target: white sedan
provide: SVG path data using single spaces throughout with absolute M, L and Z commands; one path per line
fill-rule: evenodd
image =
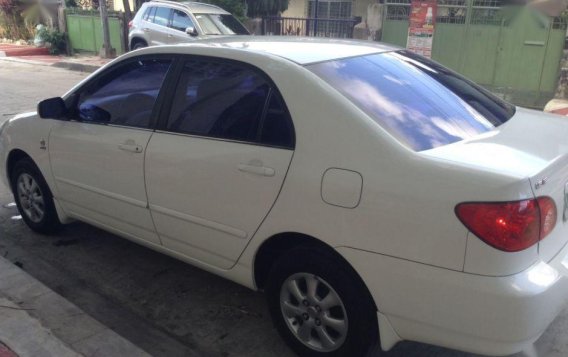
M 402 340 L 414 340 L 482 354 L 506 355 L 529 348 L 564 307 L 568 294 L 568 123 L 565 118 L 514 107 L 437 63 L 400 49 L 370 42 L 233 37 L 185 45 L 156 47 L 131 52 L 106 65 L 60 98 L 47 99 L 38 105 L 38 112 L 18 115 L 0 127 L 0 176 L 10 185 L 25 223 L 36 232 L 51 233 L 72 220 L 84 221 L 254 289 L 265 290 L 274 324 L 286 342 L 301 356 L 365 356 L 379 346 L 386 351 Z

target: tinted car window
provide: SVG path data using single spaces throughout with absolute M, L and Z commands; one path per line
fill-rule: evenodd
M 234 64 L 190 60 L 185 64 L 176 93 L 167 127 L 168 130 L 184 133 L 222 138 L 243 141 L 256 141 L 260 121 L 270 88 L 266 80 L 251 69 Z
M 436 63 L 407 51 L 397 51 L 314 64 L 307 67 L 338 90 L 355 104 L 365 111 L 380 125 L 402 143 L 417 151 L 425 150 L 459 141 L 493 129 L 505 122 L 514 114 L 515 108 L 468 80 Z
M 149 127 L 151 114 L 163 81 L 171 64 L 171 60 L 139 60 L 123 65 L 107 74 L 104 74 L 84 91 L 79 94 L 76 109 L 76 117 L 81 121 L 113 124 L 145 128 Z
M 277 91 L 273 90 L 271 93 L 265 116 L 262 122 L 262 125 L 260 137 L 260 142 L 267 145 L 280 147 L 293 148 L 295 145 L 295 135 L 292 120 L 281 96 Z
M 193 23 L 189 17 L 185 12 L 173 9 L 173 14 L 171 27 L 174 29 L 185 32 L 188 27 L 194 27 Z
M 249 35 L 248 31 L 234 16 L 227 14 L 194 14 L 205 35 Z
M 171 10 L 171 9 L 164 7 L 157 7 L 153 21 L 156 24 L 164 26 L 167 26 Z

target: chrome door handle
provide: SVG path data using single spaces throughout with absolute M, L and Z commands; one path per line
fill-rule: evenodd
M 172 34 L 168 34 L 167 36 L 168 38 L 172 38 L 174 36 Z
M 149 32 L 151 30 L 148 28 L 143 28 L 144 33 L 145 32 Z
M 140 153 L 144 150 L 143 149 L 140 145 L 130 144 L 119 144 L 118 147 L 121 150 L 136 153 Z
M 275 171 L 274 169 L 269 167 L 252 165 L 244 164 L 239 164 L 238 166 L 238 170 L 242 172 L 245 172 L 257 175 L 271 177 L 275 175 Z

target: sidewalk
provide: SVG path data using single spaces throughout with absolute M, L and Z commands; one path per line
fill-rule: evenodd
M 92 56 L 84 55 L 71 57 L 59 56 L 53 56 L 49 55 L 43 56 L 35 55 L 33 56 L 22 56 L 0 57 L 0 61 L 7 61 L 32 64 L 37 65 L 51 66 L 75 71 L 91 73 L 112 60 L 113 59 L 102 59 L 97 56 Z
M 71 70 L 90 73 L 95 71 L 102 66 L 112 60 L 110 59 L 103 59 L 94 55 L 79 55 L 69 57 L 65 56 L 49 55 L 48 48 L 37 48 L 32 46 L 8 44 L 0 43 L 0 61 L 8 61 L 40 65 L 51 66 Z
M 92 357 L 96 356 L 107 357 L 148 357 L 151 356 L 110 329 L 92 318 L 77 307 L 36 280 L 4 258 L 0 257 L 0 357 Z

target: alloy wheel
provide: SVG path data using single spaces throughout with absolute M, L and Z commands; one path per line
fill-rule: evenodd
M 26 173 L 22 173 L 18 178 L 17 183 L 17 193 L 23 212 L 32 222 L 37 223 L 41 222 L 45 215 L 45 203 L 43 194 L 36 180 L 30 175 Z
M 348 330 L 348 321 L 345 306 L 336 291 L 323 279 L 313 274 L 307 273 L 296 273 L 285 280 L 281 287 L 280 300 L 281 311 L 288 327 L 297 339 L 309 348 L 321 352 L 331 352 L 341 347 L 346 338 Z

